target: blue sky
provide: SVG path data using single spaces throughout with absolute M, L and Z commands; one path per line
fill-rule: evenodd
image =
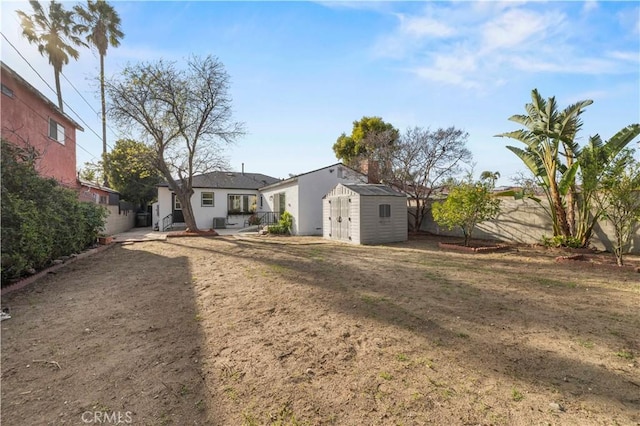
M 514 175 L 525 168 L 504 145 L 518 143 L 492 136 L 518 128 L 507 117 L 522 113 L 534 87 L 545 97 L 554 96 L 562 107 L 582 99 L 595 100 L 583 115 L 584 123 L 579 142 L 584 144 L 590 135 L 597 133 L 606 139 L 628 124 L 640 122 L 640 4 L 636 2 L 267 2 L 112 2 L 122 19 L 125 36 L 119 48 L 109 50 L 106 60 L 107 76 L 118 72 L 130 61 L 165 59 L 180 61 L 190 54 L 218 56 L 230 76 L 235 119 L 244 122 L 248 133 L 226 152 L 232 168 L 238 171 L 244 162 L 246 170 L 282 178 L 337 162 L 331 147 L 341 132 L 350 133 L 353 121 L 365 116 L 379 116 L 401 130 L 415 126 L 435 128 L 453 126 L 470 132 L 468 147 L 474 156 L 476 174 L 484 170 L 500 171 L 500 184 L 509 184 Z M 101 149 L 97 86 L 98 58 L 94 52 L 82 49 L 80 60 L 65 67 L 62 72 L 91 104 L 91 108 L 64 78 L 62 88 L 69 114 L 85 125 L 85 133 L 78 133 L 78 166 L 99 156 Z M 34 67 L 53 87 L 53 72 L 46 59 L 22 38 L 15 9 L 31 10 L 27 2 L 2 2 L 2 32 L 21 52 Z M 55 95 L 2 38 L 2 60 L 55 101 Z M 124 134 L 111 122 L 108 137 L 109 146 Z M 69 9 L 76 3 L 64 2 Z

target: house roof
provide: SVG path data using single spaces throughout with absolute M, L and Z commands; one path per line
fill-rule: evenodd
M 61 109 L 42 93 L 23 78 L 16 72 L 2 61 L 0 61 L 1 68 L 8 73 L 13 78 L 39 98 L 52 109 L 69 121 L 77 130 L 84 131 L 84 128 L 68 115 L 60 110 Z
M 95 183 L 82 179 L 78 178 L 78 183 L 79 181 L 80 185 L 85 187 L 92 188 L 100 190 L 111 193 L 119 194 L 119 192 L 115 190 Z
M 194 175 L 192 185 L 195 188 L 214 188 L 237 189 L 247 189 L 256 190 L 263 187 L 281 181 L 273 177 L 258 173 L 215 171 L 195 176 Z M 168 182 L 162 182 L 157 186 L 164 187 L 168 186 Z
M 347 188 L 363 196 L 391 196 L 406 197 L 406 195 L 391 188 L 385 185 L 381 184 L 368 184 L 360 183 L 348 184 L 344 183 L 340 184 Z
M 297 181 L 299 177 L 320 171 L 325 169 L 329 169 L 333 167 L 341 166 L 342 167 L 350 170 L 351 172 L 359 174 L 366 177 L 366 175 L 339 162 L 334 164 L 317 169 L 307 172 L 299 174 L 283 180 L 279 180 L 278 182 L 270 184 L 260 189 L 270 189 L 277 186 L 292 183 Z

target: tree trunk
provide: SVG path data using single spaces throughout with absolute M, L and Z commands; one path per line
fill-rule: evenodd
M 566 211 L 563 205 L 556 183 L 552 180 L 550 180 L 551 184 L 549 186 L 550 193 L 552 200 L 553 204 L 553 208 L 556 214 L 557 225 L 563 236 L 567 237 L 571 237 L 571 231 L 568 224 L 567 219 Z
M 103 155 L 102 154 L 103 162 L 103 182 L 104 186 L 109 187 L 107 176 L 108 164 L 107 152 L 106 131 L 106 103 L 105 96 L 104 73 L 104 55 L 100 55 L 100 87 L 101 91 L 102 121 L 102 133 Z
M 60 71 L 54 68 L 54 75 L 56 88 L 58 103 L 59 109 L 63 112 L 64 112 L 63 103 L 61 92 L 60 79 Z

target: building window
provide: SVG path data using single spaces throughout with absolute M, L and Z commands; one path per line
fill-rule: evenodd
M 379 207 L 379 217 L 382 218 L 390 218 L 391 214 L 391 208 L 390 204 L 380 204 Z
M 107 196 L 105 195 L 99 195 L 99 204 L 104 204 L 106 205 L 108 203 Z
M 257 202 L 257 195 L 241 194 L 236 195 L 228 195 L 228 214 L 250 214 L 256 212 Z
M 287 210 L 286 209 L 286 193 L 282 192 L 283 193 L 278 193 L 274 195 L 274 212 L 278 213 L 282 213 Z
M 65 135 L 64 128 L 61 124 L 50 118 L 49 121 L 49 138 L 53 139 L 60 143 L 64 145 L 65 143 Z
M 214 193 L 212 192 L 203 192 L 201 195 L 201 206 L 204 207 L 214 207 Z
M 10 88 L 3 84 L 1 84 L 1 88 L 2 94 L 3 94 L 11 98 L 15 97 L 14 96 L 14 92 Z
M 181 204 L 179 200 L 175 195 L 174 198 L 174 210 L 182 210 L 182 208 Z

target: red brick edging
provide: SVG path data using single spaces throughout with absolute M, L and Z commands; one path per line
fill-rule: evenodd
M 112 243 L 107 245 L 101 245 L 95 248 L 87 250 L 74 257 L 68 259 L 64 262 L 44 269 L 31 276 L 25 278 L 0 290 L 0 295 L 4 296 L 4 295 L 22 288 L 37 281 L 51 272 L 54 272 L 79 259 L 85 258 L 104 251 L 116 245 Z

